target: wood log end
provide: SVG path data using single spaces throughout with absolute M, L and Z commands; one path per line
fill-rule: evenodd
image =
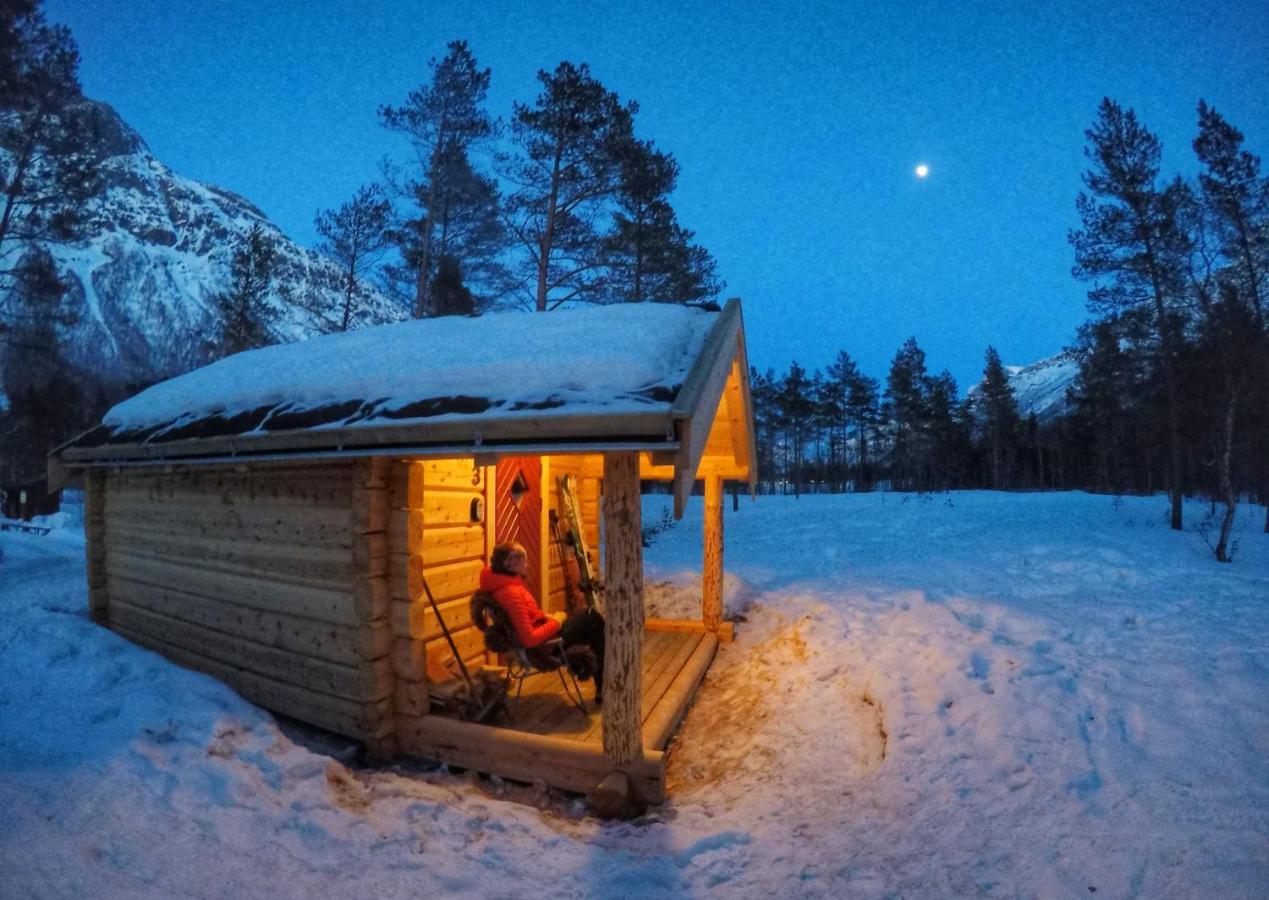
M 607 776 L 587 794 L 586 803 L 591 812 L 599 818 L 608 819 L 630 820 L 639 816 L 646 812 L 647 804 L 638 794 L 626 772 L 614 771 Z

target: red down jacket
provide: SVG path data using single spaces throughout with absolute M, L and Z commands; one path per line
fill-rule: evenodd
M 486 566 L 480 574 L 480 589 L 490 593 L 498 604 L 507 612 L 519 642 L 525 648 L 533 647 L 556 636 L 560 629 L 560 623 L 543 612 L 521 577 L 496 573 Z

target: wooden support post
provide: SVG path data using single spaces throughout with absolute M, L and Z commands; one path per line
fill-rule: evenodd
M 89 613 L 92 620 L 106 626 L 109 619 L 109 604 L 107 583 L 106 534 L 106 507 L 105 472 L 98 468 L 88 469 L 85 475 L 85 530 L 87 565 Z
M 605 755 L 618 768 L 632 765 L 642 757 L 641 710 L 641 666 L 644 613 L 642 560 L 642 538 L 638 454 L 634 450 L 604 453 L 604 488 L 603 516 L 605 529 L 606 637 L 604 703 L 602 710 L 602 744 Z
M 705 478 L 703 573 L 702 594 L 702 620 L 707 631 L 714 633 L 718 632 L 722 619 L 723 569 L 723 552 L 724 548 L 722 498 L 723 486 L 721 476 L 710 475 Z

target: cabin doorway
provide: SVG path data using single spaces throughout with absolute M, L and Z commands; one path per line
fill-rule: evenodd
M 525 578 L 535 598 L 542 603 L 541 542 L 541 521 L 542 511 L 541 478 L 542 464 L 539 456 L 504 457 L 497 462 L 495 482 L 495 541 L 499 543 L 513 541 L 522 544 L 527 550 L 529 565 Z

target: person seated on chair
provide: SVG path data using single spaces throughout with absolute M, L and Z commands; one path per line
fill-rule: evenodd
M 602 703 L 604 642 L 604 622 L 596 610 L 588 610 L 567 615 L 563 613 L 547 614 L 540 607 L 524 580 L 528 567 L 528 556 L 524 547 L 517 543 L 509 542 L 496 545 L 491 552 L 490 565 L 482 570 L 479 581 L 480 589 L 489 593 L 509 617 L 518 642 L 531 654 L 533 649 L 557 636 L 561 638 L 564 648 L 587 647 L 593 655 L 596 703 Z

